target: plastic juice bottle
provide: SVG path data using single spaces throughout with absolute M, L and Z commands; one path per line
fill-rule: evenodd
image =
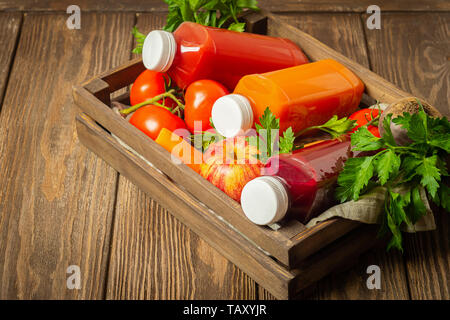
M 244 212 L 251 221 L 260 225 L 268 225 L 279 221 L 287 217 L 296 219 L 304 223 L 331 206 L 334 202 L 335 183 L 344 163 L 348 158 L 356 155 L 352 153 L 350 137 L 346 135 L 337 139 L 324 141 L 299 150 L 291 154 L 281 154 L 270 159 L 266 165 L 262 176 L 250 181 L 243 189 L 241 196 L 241 204 Z
M 244 33 L 204 26 L 191 22 L 184 22 L 172 33 L 160 30 L 156 30 L 149 33 L 144 42 L 142 55 L 144 64 L 147 69 L 162 72 L 167 72 L 179 87 L 183 89 L 196 80 L 207 79 L 215 80 L 223 84 L 232 92 L 238 82 L 245 74 L 262 73 L 307 63 L 308 60 L 302 51 L 291 40 L 249 33 Z
M 232 94 L 221 97 L 215 103 L 212 110 L 212 119 L 215 127 L 219 133 L 227 137 L 232 137 L 243 133 L 254 126 L 255 121 L 259 122 L 259 119 L 263 114 L 268 106 L 271 111 L 280 121 L 280 133 L 289 127 L 296 133 L 308 127 L 325 123 L 334 115 L 341 117 L 346 116 L 355 111 L 360 102 L 364 88 L 362 81 L 352 72 L 344 66 L 336 61 L 329 59 L 262 74 L 245 75 L 239 82 Z

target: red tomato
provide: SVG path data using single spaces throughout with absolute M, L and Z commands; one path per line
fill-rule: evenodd
M 186 90 L 185 97 L 185 121 L 188 128 L 194 134 L 194 121 L 201 121 L 201 127 L 200 131 L 205 131 L 211 128 L 210 123 L 211 112 L 214 102 L 219 98 L 229 93 L 227 89 L 221 84 L 212 80 L 198 80 L 189 85 Z
M 146 101 L 156 96 L 165 92 L 165 74 L 160 72 L 156 72 L 151 70 L 146 70 L 140 74 L 133 84 L 130 91 L 130 101 L 131 105 L 135 105 Z M 166 98 L 164 102 L 166 106 L 171 108 L 176 104 L 173 100 Z M 161 99 L 159 103 L 163 102 Z
M 173 132 L 174 130 L 179 129 L 187 129 L 185 124 L 183 120 L 166 109 L 158 106 L 150 105 L 139 108 L 130 118 L 129 122 L 148 136 L 154 140 L 157 138 L 162 128 L 165 128 Z
M 354 120 L 356 120 L 357 124 L 357 126 L 351 132 L 355 132 L 357 129 L 366 124 L 372 119 L 372 115 L 374 117 L 378 116 L 379 111 L 377 110 L 379 109 L 373 109 L 365 108 L 367 109 L 362 109 L 358 111 L 357 111 L 350 116 L 349 119 Z M 371 132 L 374 136 L 379 137 L 380 137 L 378 126 L 369 125 L 368 128 L 369 132 Z

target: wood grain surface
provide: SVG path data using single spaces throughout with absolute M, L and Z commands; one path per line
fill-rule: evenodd
M 134 14 L 84 14 L 82 30 L 69 30 L 66 26 L 66 16 L 61 14 L 29 15 L 25 16 L 19 43 L 8 85 L 0 118 L 0 199 L 0 298 L 39 299 L 98 299 L 104 297 L 111 225 L 113 218 L 117 173 L 99 158 L 80 145 L 77 140 L 75 128 L 75 117 L 78 112 L 71 98 L 72 85 L 128 60 L 130 42 L 129 31 L 134 21 Z M 81 271 L 81 290 L 69 290 L 66 285 L 67 277 L 66 270 L 71 265 L 78 265 Z
M 75 116 L 78 112 L 71 100 L 71 86 L 129 60 L 132 46 L 131 28 L 137 21 L 142 30 L 147 31 L 164 23 L 164 15 L 143 14 L 135 16 L 135 12 L 165 12 L 167 7 L 159 0 L 133 1 L 78 1 L 83 13 L 81 30 L 68 30 L 65 25 L 66 17 L 65 11 L 70 1 L 20 1 L 0 0 L 0 10 L 25 11 L 60 11 L 59 14 L 0 13 L 0 104 L 0 160 L 0 299 L 218 299 L 272 299 L 271 295 L 155 202 L 78 142 L 75 131 Z M 450 82 L 449 47 L 450 12 L 390 13 L 385 11 L 450 11 L 449 1 L 379 1 L 382 12 L 382 30 L 369 30 L 364 26 L 368 15 L 358 14 L 365 11 L 370 1 L 309 1 L 287 0 L 281 6 L 279 1 L 261 1 L 261 6 L 275 12 L 326 11 L 318 14 L 288 14 L 290 22 L 404 89 L 425 98 L 448 116 L 450 112 L 448 103 Z M 450 220 L 447 213 L 437 213 L 437 231 L 405 236 L 405 253 L 385 252 L 384 248 L 373 249 L 355 261 L 348 261 L 351 266 L 344 272 L 331 275 L 304 291 L 306 299 L 450 299 L 450 248 L 449 232 Z M 368 290 L 366 286 L 366 267 L 373 264 L 381 267 L 382 290 Z M 67 290 L 68 265 L 81 266 L 81 290 Z M 330 14 L 334 11 L 359 12 L 355 13 Z M 124 10 L 131 13 L 111 13 Z
M 383 17 L 381 30 L 367 30 L 367 41 L 373 70 L 402 88 L 416 95 L 422 96 L 444 114 L 450 116 L 449 102 L 450 74 L 450 40 L 449 35 L 450 13 L 433 14 L 429 13 L 418 14 L 404 13 L 398 14 L 387 14 Z M 449 234 L 450 220 L 447 212 L 439 212 L 435 210 L 437 219 L 437 230 L 405 236 L 405 256 L 407 272 L 412 299 L 450 299 L 450 239 Z
M 260 7 L 275 12 L 323 11 L 328 12 L 366 12 L 367 7 L 376 3 L 383 11 L 450 11 L 450 5 L 448 1 L 434 0 L 379 0 L 375 2 L 372 0 L 361 0 L 357 1 L 349 0 L 286 0 L 282 1 L 276 0 L 258 0 Z M 95 1 L 83 0 L 79 0 L 75 3 L 84 11 L 117 11 L 140 12 L 162 12 L 167 11 L 167 5 L 161 0 L 99 0 Z M 0 10 L 44 11 L 65 11 L 68 6 L 74 4 L 72 0 L 42 0 L 38 1 L 32 0 L 0 0 Z
M 14 52 L 17 40 L 22 19 L 22 15 L 19 13 L 0 13 L 0 48 L 1 46 L 0 55 L 0 113 L 5 89 L 9 74 L 11 63 L 14 56 Z

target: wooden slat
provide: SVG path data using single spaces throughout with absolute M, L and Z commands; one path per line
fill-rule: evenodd
M 256 299 L 256 285 L 254 281 L 183 224 L 182 224 L 157 203 L 131 183 L 128 179 L 121 175 L 119 180 L 116 213 L 112 240 L 107 299 L 209 299 L 213 298 L 222 299 Z M 155 28 L 160 28 L 164 22 L 164 16 L 153 14 L 145 14 L 138 17 L 138 28 L 144 32 L 148 32 Z M 112 84 L 112 80 L 107 81 Z
M 379 0 L 375 2 L 371 0 L 339 0 L 335 1 L 325 0 L 286 0 L 282 2 L 278 0 L 259 0 L 260 7 L 276 12 L 322 11 L 329 12 L 365 12 L 368 6 L 375 4 L 379 5 L 383 11 L 449 11 L 450 7 L 448 1 L 438 0 L 399 0 L 395 1 L 387 0 Z M 84 11 L 114 11 L 149 12 L 159 12 L 167 10 L 167 5 L 161 0 L 142 0 L 138 1 L 132 0 L 99 0 L 95 1 L 83 0 L 79 0 L 76 2 Z M 24 0 L 20 1 L 8 0 L 4 0 L 0 2 L 0 10 L 50 11 L 60 11 L 65 10 L 70 5 L 74 3 L 69 0 Z
M 0 13 L 0 47 L 2 48 L 0 51 L 0 112 L 6 85 L 10 69 L 10 65 L 12 60 L 22 18 L 22 15 L 18 13 Z
M 49 299 L 98 299 L 104 297 L 110 235 L 115 196 L 117 173 L 100 159 L 79 144 L 75 129 L 75 116 L 79 111 L 74 105 L 71 97 L 72 85 L 126 61 L 129 57 L 130 40 L 128 35 L 134 21 L 134 14 L 84 14 L 82 30 L 69 30 L 66 26 L 66 16 L 62 14 L 25 15 L 19 44 L 0 116 L 0 205 L 0 298 Z M 81 272 L 81 290 L 69 290 L 66 285 L 67 276 L 66 271 L 69 265 L 79 265 Z
M 382 30 L 367 31 L 368 43 L 372 66 L 375 71 L 413 94 L 422 96 L 444 114 L 450 115 L 449 103 L 450 71 L 449 56 L 450 40 L 449 35 L 450 13 L 432 14 L 428 13 L 420 14 L 389 14 L 383 15 Z M 450 299 L 450 239 L 449 234 L 450 221 L 448 213 L 436 213 L 438 230 L 406 236 L 405 243 L 405 256 L 411 294 L 411 299 Z
M 312 299 L 405 299 L 409 298 L 402 257 L 397 254 L 386 255 L 383 249 L 378 249 L 362 255 L 358 261 L 353 261 L 355 266 L 346 271 L 327 277 L 318 283 L 315 290 L 311 290 L 311 295 L 306 297 Z M 324 43 L 364 66 L 368 67 L 368 56 L 365 45 L 363 26 L 358 14 L 290 14 L 284 16 L 289 23 L 314 36 Z M 368 290 L 365 281 L 368 275 L 364 272 L 369 264 L 378 264 L 383 272 L 381 290 Z M 260 292 L 260 296 L 267 297 L 266 293 Z

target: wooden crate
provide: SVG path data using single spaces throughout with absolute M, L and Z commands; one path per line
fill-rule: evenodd
M 264 226 L 255 225 L 246 218 L 239 204 L 185 165 L 174 164 L 168 152 L 117 114 L 111 108 L 111 96 L 117 91 L 129 86 L 144 69 L 141 59 L 136 59 L 125 65 L 94 78 L 79 86 L 74 87 L 74 101 L 84 112 L 77 117 L 77 130 L 80 141 L 166 208 L 176 217 L 276 297 L 282 299 L 294 298 L 302 290 L 329 273 L 340 268 L 376 243 L 375 228 L 344 219 L 332 219 L 309 228 L 294 220 L 288 222 L 276 231 Z M 298 44 L 312 61 L 328 58 L 334 59 L 345 65 L 359 76 L 366 86 L 362 104 L 369 104 L 377 100 L 388 103 L 410 95 L 367 69 L 333 50 L 316 39 L 287 23 L 280 17 L 263 11 L 245 15 L 248 31 L 288 38 Z M 127 101 L 126 93 L 115 100 Z M 115 136 L 127 144 L 119 143 Z

